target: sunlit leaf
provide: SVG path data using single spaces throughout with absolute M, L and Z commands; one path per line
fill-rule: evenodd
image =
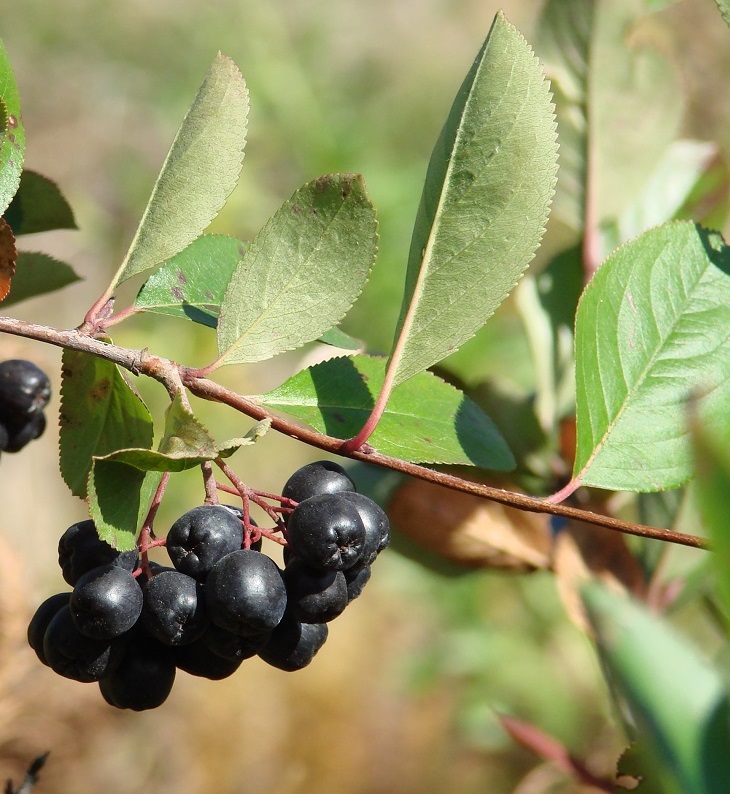
M 116 285 L 137 274 L 166 262 L 198 237 L 214 218 L 237 183 L 243 159 L 249 105 L 247 87 L 235 63 L 219 53 L 205 77 L 196 97 L 180 127 L 157 180 L 139 226 L 124 261 L 111 284 Z
M 140 310 L 189 319 L 212 328 L 216 327 L 222 299 L 231 277 L 242 257 L 245 247 L 243 242 L 235 238 L 222 235 L 203 235 L 167 262 L 148 279 L 137 295 L 135 307 Z
M 81 279 L 69 265 L 43 253 L 19 251 L 16 262 L 16 270 L 12 282 L 12 289 L 2 305 L 7 306 L 27 299 L 55 291 Z
M 394 390 L 383 417 L 368 442 L 381 453 L 412 461 L 436 463 L 469 464 L 502 471 L 514 468 L 513 456 L 496 427 L 485 413 L 460 391 L 430 373 L 421 374 Z M 343 439 L 349 438 L 360 428 L 370 412 L 383 382 L 385 367 L 385 359 L 361 356 L 332 359 L 298 373 L 276 389 L 256 398 L 259 402 L 302 419 L 321 432 Z
M 132 447 L 150 448 L 153 440 L 153 426 L 149 412 L 139 396 L 131 387 L 116 365 L 104 359 L 66 348 L 63 352 L 60 421 L 60 469 L 64 480 L 74 495 L 84 498 L 87 494 L 87 483 L 93 459 L 121 449 Z
M 2 41 L 0 41 L 0 203 L 0 215 L 4 214 L 19 186 L 25 151 L 25 132 L 20 111 L 20 102 L 18 90 L 8 53 Z
M 676 634 L 671 627 L 638 605 L 597 585 L 584 589 L 584 598 L 590 620 L 596 634 L 600 653 L 614 683 L 627 702 L 638 733 L 669 782 L 661 791 L 675 791 L 684 794 L 719 794 L 727 788 L 727 749 L 730 745 L 730 710 L 727 693 L 720 677 L 694 652 L 686 639 Z
M 730 26 L 730 0 L 716 0 L 716 3 L 725 22 Z
M 673 222 L 649 231 L 618 250 L 603 264 L 585 290 L 578 309 L 576 331 L 577 445 L 574 475 L 583 484 L 618 490 L 647 491 L 676 487 L 692 476 L 693 464 L 685 411 L 686 400 L 694 393 L 707 394 L 705 405 L 709 421 L 724 422 L 730 414 L 730 253 L 719 234 L 706 231 L 690 222 Z
M 360 340 L 352 337 L 336 327 L 330 329 L 320 336 L 318 341 L 328 345 L 342 349 L 354 351 L 361 351 L 364 347 L 364 343 Z
M 77 229 L 71 208 L 55 182 L 33 171 L 23 170 L 18 189 L 4 215 L 16 235 L 34 233 L 58 229 Z
M 532 258 L 542 236 L 555 183 L 557 149 L 553 109 L 548 86 L 536 57 L 520 33 L 500 13 L 459 91 L 431 157 L 411 243 L 404 300 L 396 334 L 397 342 L 391 357 L 396 385 L 446 357 L 474 335 L 509 293 Z
M 226 364 L 259 361 L 314 340 L 340 321 L 362 290 L 374 261 L 377 239 L 375 211 L 367 196 L 362 176 L 351 174 L 324 175 L 300 188 L 275 214 L 253 240 L 230 281 L 222 304 L 218 325 L 219 363 Z

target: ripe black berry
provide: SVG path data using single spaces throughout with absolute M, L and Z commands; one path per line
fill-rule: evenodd
M 178 570 L 200 581 L 205 581 L 211 568 L 222 557 L 241 548 L 243 540 L 243 527 L 241 521 L 231 509 L 221 505 L 210 506 L 206 505 L 194 508 L 186 513 L 174 523 L 167 536 L 166 547 L 171 560 Z
M 345 578 L 342 571 L 315 569 L 308 566 L 295 557 L 284 570 L 283 577 L 286 586 L 288 610 L 300 621 L 310 623 L 324 623 L 332 620 L 343 612 L 348 602 L 348 593 Z
M 208 626 L 208 622 L 201 585 L 192 578 L 176 570 L 159 572 L 147 582 L 143 591 L 144 602 L 141 615 L 141 623 L 149 634 L 164 644 L 173 646 L 191 643 L 200 637 Z
M 110 640 L 123 634 L 133 627 L 141 613 L 143 602 L 142 591 L 131 572 L 110 564 L 93 569 L 84 574 L 77 582 L 69 603 L 71 613 L 76 626 L 82 634 L 93 639 Z
M 82 682 L 97 681 L 113 672 L 121 661 L 124 645 L 123 640 L 106 641 L 89 638 L 79 631 L 71 616 L 70 606 L 66 605 L 59 610 L 49 624 L 44 636 L 43 653 L 50 668 L 60 675 Z
M 266 645 L 270 637 L 270 632 L 246 636 L 237 635 L 211 623 L 203 636 L 204 643 L 211 652 L 220 657 L 232 661 L 242 661 L 255 655 Z
M 71 595 L 70 591 L 56 594 L 46 599 L 37 609 L 29 624 L 27 632 L 28 643 L 35 652 L 39 659 L 44 665 L 48 666 L 48 663 L 43 652 L 43 641 L 45 633 L 51 621 L 62 607 L 68 605 Z
M 177 667 L 191 675 L 202 677 L 212 680 L 221 680 L 233 674 L 242 663 L 241 659 L 226 659 L 214 653 L 206 644 L 203 637 L 189 645 L 181 646 L 174 649 Z
M 371 570 L 370 565 L 360 564 L 349 569 L 344 572 L 348 597 L 348 603 L 360 596 L 365 586 L 371 578 Z
M 302 623 L 288 613 L 273 632 L 269 641 L 263 650 L 259 652 L 259 657 L 270 665 L 286 671 L 296 671 L 308 665 L 326 640 L 328 635 L 328 624 Z
M 366 530 L 366 537 L 361 561 L 365 564 L 370 565 L 378 555 L 390 542 L 390 529 L 389 520 L 386 513 L 376 502 L 360 493 L 354 492 L 348 495 L 348 500 L 357 508 Z
M 336 463 L 324 460 L 309 464 L 296 471 L 287 481 L 282 491 L 283 496 L 296 502 L 301 502 L 313 496 L 326 493 L 334 493 L 355 490 L 355 486 L 343 467 Z
M 31 415 L 26 422 L 20 425 L 8 425 L 7 430 L 8 434 L 4 449 L 10 453 L 18 452 L 28 444 L 29 442 L 38 438 L 42 435 L 46 427 L 46 419 L 44 414 L 42 412 Z
M 121 709 L 140 711 L 158 707 L 166 700 L 171 691 L 175 678 L 176 670 L 172 650 L 139 632 L 126 646 L 121 660 L 116 670 L 99 681 L 99 687 L 102 695 L 109 704 Z
M 58 557 L 63 577 L 67 583 L 74 586 L 80 577 L 89 570 L 103 565 L 112 564 L 131 572 L 136 568 L 138 556 L 136 551 L 120 552 L 99 538 L 94 522 L 90 520 L 85 520 L 72 525 L 64 533 L 59 540 L 58 549 Z
M 31 415 L 42 412 L 49 401 L 51 393 L 50 381 L 44 372 L 30 361 L 18 359 L 12 359 L 0 363 L 0 421 L 7 427 L 25 424 Z
M 300 558 L 308 565 L 318 568 L 341 570 L 351 567 L 360 561 L 363 553 L 366 537 L 366 530 L 357 508 L 349 499 L 350 494 L 346 492 L 316 495 L 299 503 L 290 516 L 287 529 L 287 539 L 294 555 Z
M 259 634 L 273 629 L 282 618 L 286 605 L 286 592 L 279 568 L 268 556 L 252 550 L 239 550 L 224 557 L 212 568 L 206 583 L 206 604 L 210 620 L 220 627 L 241 635 Z

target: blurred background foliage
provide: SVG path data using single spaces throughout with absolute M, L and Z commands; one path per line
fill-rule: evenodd
M 57 538 L 69 524 L 85 516 L 84 505 L 70 495 L 58 475 L 55 426 L 37 444 L 0 463 L 0 773 L 17 781 L 33 756 L 52 750 L 38 792 L 123 794 L 140 791 L 281 793 L 568 792 L 588 790 L 512 743 L 496 714 L 510 713 L 554 735 L 598 774 L 611 775 L 625 741 L 612 716 L 610 698 L 590 643 L 560 602 L 570 603 L 572 572 L 587 564 L 578 529 L 555 550 L 546 522 L 530 519 L 516 532 L 514 519 L 487 505 L 452 504 L 430 491 L 407 491 L 398 479 L 358 471 L 363 487 L 391 503 L 405 530 L 379 564 L 367 591 L 333 627 L 328 642 L 309 669 L 289 675 L 253 660 L 226 682 L 210 682 L 180 674 L 171 699 L 154 713 L 120 714 L 105 705 L 96 690 L 60 678 L 38 664 L 24 640 L 25 626 L 37 603 L 62 584 L 55 561 Z M 396 321 L 411 229 L 428 157 L 451 101 L 498 8 L 534 43 L 541 3 L 524 1 L 420 0 L 356 2 L 135 0 L 114 4 L 80 0 L 1 2 L 2 32 L 19 82 L 28 141 L 26 165 L 56 180 L 74 207 L 80 231 L 48 234 L 22 242 L 71 262 L 86 281 L 58 293 L 13 307 L 14 316 L 66 328 L 79 324 L 122 258 L 178 124 L 217 49 L 235 59 L 249 84 L 252 107 L 242 181 L 210 230 L 248 239 L 299 185 L 329 171 L 362 172 L 380 218 L 380 252 L 373 278 L 343 327 L 376 351 L 387 351 Z M 472 390 L 521 453 L 520 485 L 547 488 L 552 467 L 570 444 L 570 426 L 546 440 L 533 412 L 523 409 L 535 386 L 530 346 L 513 301 L 508 301 L 484 330 L 446 365 L 442 373 Z M 718 143 L 718 158 L 730 148 L 729 36 L 711 0 L 647 3 L 652 42 L 675 62 L 685 99 L 681 135 Z M 597 557 L 596 570 L 634 592 L 646 579 L 632 566 L 690 577 L 692 598 L 678 601 L 676 619 L 709 652 L 719 647 L 717 628 L 696 605 L 703 588 L 703 555 L 686 549 L 662 551 L 659 544 L 627 544 L 594 531 L 589 539 Z M 116 330 L 115 340 L 198 366 L 213 360 L 214 334 L 174 320 L 143 316 Z M 278 490 L 296 467 L 319 456 L 291 440 L 272 436 L 232 460 L 240 476 L 264 490 Z M 221 381 L 243 393 L 262 393 L 322 353 L 314 349 L 279 357 L 258 367 L 236 367 L 220 372 Z M 197 473 L 176 474 L 158 519 L 160 531 L 203 498 Z M 612 511 L 668 527 L 681 501 L 670 496 L 615 500 Z M 59 384 L 60 350 L 3 336 L 0 356 L 34 359 Z M 534 268 L 545 269 L 553 255 L 576 243 L 574 232 L 553 223 Z M 231 436 L 231 412 L 205 404 L 200 413 L 214 433 Z M 166 400 L 157 384 L 138 384 L 157 417 Z M 684 498 L 676 528 L 698 531 L 692 502 Z M 560 579 L 545 567 L 553 557 Z

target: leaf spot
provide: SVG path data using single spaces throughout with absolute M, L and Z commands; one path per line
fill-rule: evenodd
M 111 383 L 108 378 L 104 378 L 95 382 L 89 393 L 90 400 L 93 402 L 100 402 L 104 401 L 110 392 L 111 387 Z
M 184 299 L 184 295 L 183 290 L 179 287 L 172 287 L 171 292 L 172 296 L 178 300 L 182 300 Z
M 179 283 L 185 285 L 189 282 L 185 274 L 180 270 L 179 269 L 176 275 L 176 276 Z
M 18 125 L 18 121 L 16 116 L 12 114 L 10 114 L 7 119 L 7 123 L 8 127 L 12 128 L 16 128 Z

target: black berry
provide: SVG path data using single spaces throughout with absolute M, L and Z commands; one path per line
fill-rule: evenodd
M 302 623 L 288 613 L 273 632 L 269 641 L 263 650 L 259 652 L 259 657 L 270 665 L 286 671 L 296 671 L 308 665 L 329 636 L 327 624 Z
M 343 612 L 348 602 L 348 592 L 345 577 L 341 571 L 316 569 L 307 566 L 295 557 L 284 570 L 283 576 L 287 591 L 287 607 L 298 620 L 309 623 L 324 623 L 332 620 Z
M 43 641 L 45 633 L 51 621 L 60 610 L 68 604 L 71 596 L 70 591 L 56 594 L 46 599 L 37 609 L 29 624 L 27 632 L 28 643 L 43 664 L 49 666 L 43 651 Z
M 114 565 L 105 565 L 88 571 L 77 582 L 69 603 L 71 613 L 75 624 L 81 633 L 90 638 L 102 640 L 110 640 L 123 634 L 133 627 L 140 615 L 143 603 L 143 594 L 132 573 Z
M 51 394 L 50 382 L 47 376 L 43 371 L 30 361 L 18 359 L 12 359 L 0 363 L 0 420 L 6 427 L 24 425 L 31 415 L 42 412 L 49 401 Z
M 187 644 L 199 638 L 208 626 L 208 622 L 201 585 L 192 578 L 176 570 L 159 572 L 147 582 L 143 590 L 144 602 L 141 615 L 141 622 L 147 632 L 162 643 L 173 646 Z
M 355 486 L 343 467 L 336 463 L 324 460 L 306 465 L 295 472 L 286 483 L 282 491 L 283 496 L 296 502 L 301 502 L 315 495 L 348 491 L 355 491 Z
M 64 533 L 59 540 L 58 549 L 58 557 L 63 577 L 67 583 L 74 586 L 80 577 L 89 570 L 103 565 L 112 564 L 132 572 L 137 564 L 138 556 L 136 551 L 120 552 L 99 538 L 94 522 L 90 520 L 85 520 L 72 525 Z

